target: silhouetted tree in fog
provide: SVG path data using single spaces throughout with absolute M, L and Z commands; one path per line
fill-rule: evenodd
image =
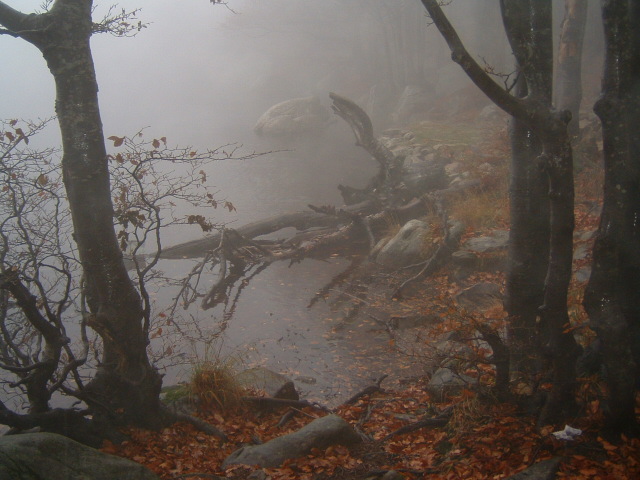
M 606 379 L 609 387 L 605 409 L 607 426 L 614 431 L 638 432 L 633 400 L 640 380 L 640 136 L 638 128 L 640 124 L 640 35 L 638 28 L 640 21 L 640 4 L 621 0 L 602 0 L 602 17 L 605 31 L 606 55 L 601 97 L 594 108 L 602 123 L 605 173 L 603 210 L 593 252 L 593 269 L 585 294 L 584 304 L 590 319 L 591 328 L 595 330 L 600 340 Z
M 549 245 L 549 205 L 547 176 L 537 160 L 542 151 L 542 144 L 529 122 L 522 118 L 513 115 L 510 128 L 511 154 L 509 195 L 511 216 L 510 220 L 509 257 L 506 280 L 506 308 L 509 315 L 510 377 L 528 388 L 533 387 L 541 362 L 540 343 L 536 325 L 539 306 L 543 303 L 545 279 L 548 267 Z M 550 12 L 546 8 L 543 15 L 531 15 L 510 9 L 501 1 L 504 24 L 517 59 L 517 74 L 514 95 L 519 98 L 539 98 L 546 102 L 550 101 L 552 86 L 552 41 L 549 28 Z
M 72 217 L 74 234 L 84 274 L 84 286 L 90 313 L 88 324 L 99 333 L 103 341 L 103 357 L 93 380 L 86 386 L 84 400 L 96 410 L 96 416 L 102 415 L 114 423 L 129 423 L 157 427 L 163 422 L 159 400 L 161 377 L 148 360 L 146 351 L 148 340 L 143 331 L 143 315 L 140 298 L 127 273 L 115 233 L 108 166 L 97 94 L 98 88 L 90 47 L 90 38 L 94 30 L 91 14 L 93 1 L 88 0 L 56 0 L 48 11 L 40 14 L 25 15 L 0 1 L 0 23 L 5 29 L 3 33 L 26 40 L 40 50 L 56 83 L 56 108 L 63 144 L 62 172 Z
M 498 106 L 530 128 L 541 143 L 541 153 L 537 160 L 547 176 L 550 211 L 549 224 L 549 255 L 544 287 L 543 303 L 539 307 L 539 321 L 536 332 L 545 358 L 549 364 L 546 372 L 554 384 L 539 418 L 541 424 L 551 423 L 569 415 L 574 404 L 575 361 L 580 351 L 572 334 L 567 331 L 569 320 L 567 309 L 568 288 L 571 275 L 574 218 L 573 213 L 573 192 L 572 152 L 567 129 L 570 115 L 555 110 L 551 103 L 551 3 L 532 0 L 503 0 L 501 4 L 505 29 L 519 66 L 526 81 L 528 94 L 523 98 L 512 95 L 492 80 L 469 54 L 436 0 L 423 0 L 422 2 L 452 51 L 452 59 L 459 64 L 476 85 Z M 534 53 L 536 47 L 544 47 L 540 54 Z M 527 219 L 516 219 L 516 224 L 526 223 Z M 523 211 L 514 211 L 512 215 L 522 215 Z M 512 196 L 521 193 L 512 189 Z M 536 36 L 538 44 L 532 43 Z M 511 255 L 511 261 L 518 261 Z
M 576 137 L 579 133 L 579 114 L 582 97 L 582 84 L 581 71 L 583 47 L 588 4 L 587 0 L 565 0 L 565 15 L 560 28 L 561 29 L 558 50 L 558 56 L 556 90 L 556 105 L 559 110 L 569 110 L 573 116 L 569 124 L 569 132 L 572 137 Z

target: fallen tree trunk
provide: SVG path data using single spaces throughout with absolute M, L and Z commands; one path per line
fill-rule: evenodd
M 338 416 L 332 414 L 315 420 L 298 431 L 274 439 L 263 444 L 243 447 L 231 454 L 222 464 L 222 469 L 234 464 L 255 465 L 268 468 L 280 466 L 285 460 L 299 457 L 309 454 L 313 448 L 324 449 L 331 445 L 338 444 L 350 446 L 361 442 L 361 438 L 348 423 Z
M 251 223 L 237 229 L 236 231 L 245 238 L 253 239 L 259 236 L 266 235 L 288 227 L 293 227 L 299 230 L 306 230 L 312 227 L 327 226 L 335 226 L 338 222 L 326 215 L 310 211 L 303 211 L 301 212 L 287 213 Z M 161 252 L 161 258 L 168 259 L 174 259 L 195 258 L 203 256 L 207 251 L 212 250 L 220 243 L 221 234 L 220 233 L 166 248 Z
M 331 206 L 309 206 L 310 211 L 283 214 L 248 224 L 235 230 L 225 229 L 215 235 L 168 248 L 161 252 L 161 258 L 174 259 L 204 257 L 203 261 L 193 269 L 174 303 L 174 311 L 180 299 L 185 307 L 203 297 L 202 308 L 211 308 L 223 303 L 233 311 L 238 295 L 231 295 L 231 289 L 239 282 L 244 284 L 273 261 L 282 260 L 299 261 L 305 258 L 321 258 L 346 247 L 372 248 L 387 233 L 390 225 L 402 225 L 409 221 L 426 215 L 433 208 L 462 189 L 474 188 L 478 185 L 470 180 L 456 188 L 449 186 L 442 165 L 437 162 L 426 162 L 418 169 L 414 163 L 410 168 L 403 168 L 404 157 L 396 156 L 373 136 L 371 121 L 365 112 L 352 101 L 332 93 L 333 110 L 351 126 L 359 146 L 364 147 L 380 165 L 380 171 L 363 190 L 340 187 L 346 204 L 357 198 L 364 201 L 339 207 Z M 218 280 L 206 295 L 198 292 L 188 284 L 193 281 L 197 284 L 205 269 L 205 264 L 219 265 Z M 267 240 L 258 238 L 286 228 L 294 228 L 299 232 L 285 240 Z M 442 263 L 449 255 L 440 255 L 433 265 Z M 449 249 L 455 247 L 448 240 L 445 244 Z

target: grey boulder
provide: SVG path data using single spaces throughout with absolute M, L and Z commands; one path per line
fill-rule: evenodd
M 76 442 L 66 437 L 51 433 L 30 433 L 0 437 L 0 480 L 6 480 L 129 480 L 160 480 L 155 474 L 143 466 L 130 460 L 104 453 Z

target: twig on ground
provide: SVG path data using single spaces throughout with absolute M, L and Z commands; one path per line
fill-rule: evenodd
M 228 437 L 220 430 L 214 426 L 196 417 L 187 414 L 181 413 L 175 413 L 177 421 L 188 423 L 194 426 L 198 429 L 207 434 L 215 436 L 226 442 L 228 441 Z
M 284 406 L 304 408 L 309 407 L 326 412 L 330 412 L 330 409 L 322 405 L 302 400 L 295 400 L 267 397 L 249 396 L 245 396 L 241 398 L 244 401 L 255 403 L 261 406 Z
M 389 376 L 385 374 L 380 377 L 374 381 L 374 384 L 368 386 L 345 401 L 342 405 L 343 406 L 354 404 L 357 400 L 366 395 L 370 395 L 370 394 L 382 391 L 382 389 L 380 385 L 384 379 L 385 379 Z
M 436 418 L 426 418 L 402 427 L 390 433 L 379 441 L 381 442 L 385 442 L 394 436 L 408 433 L 427 427 L 441 427 L 446 425 L 449 421 L 451 417 L 451 411 L 447 411 Z

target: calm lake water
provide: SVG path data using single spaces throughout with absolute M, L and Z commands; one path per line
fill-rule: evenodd
M 255 276 L 243 290 L 231 319 L 221 306 L 206 312 L 193 305 L 188 312 L 194 314 L 203 329 L 223 329 L 222 346 L 217 344 L 209 350 L 221 348 L 223 353 L 239 357 L 245 366 L 261 365 L 278 372 L 288 374 L 306 396 L 327 403 L 342 401 L 359 388 L 390 369 L 391 359 L 399 355 L 390 347 L 388 334 L 374 320 L 366 319 L 352 324 L 343 322 L 341 307 L 320 300 L 310 307 L 309 303 L 330 280 L 349 266 L 349 259 L 334 256 L 324 261 L 310 259 L 291 265 L 286 261 L 273 264 Z M 237 218 L 231 226 L 237 226 L 280 213 L 304 210 L 308 203 L 342 205 L 337 187 L 339 183 L 362 188 L 376 171 L 376 164 L 348 138 L 338 136 L 338 143 L 322 145 L 311 151 L 302 149 L 245 162 L 220 164 L 219 178 L 224 177 L 223 192 L 238 208 Z M 179 278 L 188 272 L 199 259 L 185 260 L 163 260 L 159 266 L 168 277 Z M 167 370 L 166 385 L 188 378 L 189 367 L 175 367 Z M 157 292 L 156 297 L 162 299 L 175 297 L 175 290 L 165 289 Z M 173 235 L 168 245 L 190 240 Z M 200 359 L 206 357 L 206 347 L 201 345 L 196 356 Z M 217 278 L 214 271 L 205 280 L 212 284 Z

